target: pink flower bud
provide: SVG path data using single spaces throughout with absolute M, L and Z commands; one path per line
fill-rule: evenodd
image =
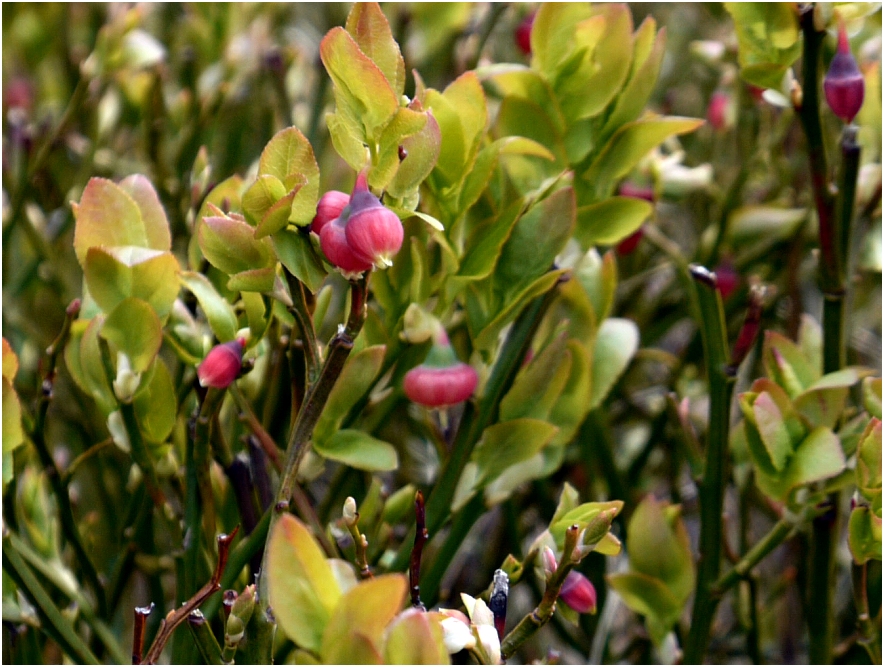
M 725 131 L 733 125 L 733 104 L 730 96 L 725 90 L 716 90 L 712 95 L 707 110 L 707 120 L 716 131 Z
M 358 177 L 350 198 L 349 215 L 345 225 L 346 239 L 354 254 L 362 260 L 381 268 L 392 266 L 392 256 L 398 252 L 402 245 L 404 233 L 402 224 L 397 215 L 385 207 L 368 189 L 365 172 L 361 172 Z
M 521 23 L 517 27 L 514 34 L 516 45 L 525 55 L 531 55 L 532 51 L 530 38 L 532 29 L 536 14 L 532 13 L 523 19 Z
M 715 272 L 717 280 L 717 286 L 722 298 L 726 299 L 736 290 L 740 283 L 740 277 L 732 261 L 727 256 L 715 267 Z
M 595 588 L 588 578 L 576 571 L 572 570 L 567 576 L 561 588 L 559 598 L 572 609 L 577 612 L 582 614 L 587 613 L 596 613 L 597 596 Z
M 345 222 L 340 216 L 322 227 L 320 234 L 320 246 L 330 263 L 339 269 L 347 277 L 352 277 L 372 269 L 371 262 L 365 261 L 355 254 L 347 241 L 345 227 Z
M 554 552 L 548 546 L 544 546 L 542 554 L 543 558 L 543 565 L 544 573 L 548 576 L 554 573 L 557 568 L 557 563 Z
M 329 222 L 340 216 L 345 207 L 348 205 L 350 197 L 346 193 L 335 190 L 330 190 L 321 197 L 317 205 L 317 212 L 311 224 L 311 231 L 319 235 L 323 227 Z
M 621 241 L 617 244 L 616 249 L 617 253 L 622 256 L 625 256 L 630 254 L 636 250 L 643 236 L 643 226 L 642 226 L 632 234 Z
M 864 94 L 864 79 L 850 50 L 846 31 L 842 21 L 839 30 L 839 35 L 837 52 L 833 58 L 823 83 L 826 99 L 828 104 L 834 113 L 846 123 L 851 123 L 863 104 Z
M 473 367 L 458 360 L 445 335 L 443 331 L 431 349 L 424 363 L 408 371 L 405 376 L 403 386 L 405 394 L 411 401 L 432 408 L 452 405 L 462 402 L 471 396 L 478 382 L 478 375 Z
M 242 365 L 242 357 L 246 339 L 240 339 L 215 346 L 206 356 L 198 368 L 197 372 L 200 384 L 205 387 L 226 388 L 236 379 L 240 372 Z

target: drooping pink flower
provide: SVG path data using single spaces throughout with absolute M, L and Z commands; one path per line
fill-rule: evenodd
M 217 345 L 209 352 L 198 367 L 197 372 L 200 384 L 205 387 L 225 388 L 231 384 L 238 376 L 242 367 L 242 358 L 246 339 L 240 338 L 233 341 Z

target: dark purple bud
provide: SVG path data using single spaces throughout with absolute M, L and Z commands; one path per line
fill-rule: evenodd
M 516 44 L 521 51 L 526 55 L 531 55 L 532 51 L 531 44 L 531 33 L 535 17 L 535 13 L 531 13 L 523 19 L 523 20 L 517 27 L 514 35 Z
M 833 112 L 846 123 L 851 123 L 859 111 L 863 103 L 864 95 L 864 79 L 851 52 L 843 21 L 839 28 L 838 48 L 823 82 L 826 99 Z

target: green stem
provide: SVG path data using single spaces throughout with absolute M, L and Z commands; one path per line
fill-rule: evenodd
M 187 621 L 193 638 L 204 664 L 209 665 L 223 665 L 221 648 L 206 618 L 199 610 L 195 610 L 188 616 Z
M 501 657 L 505 660 L 513 655 L 516 650 L 550 620 L 555 610 L 556 603 L 562 586 L 568 574 L 577 563 L 572 558 L 579 535 L 579 526 L 572 526 L 566 531 L 564 549 L 562 559 L 554 573 L 550 576 L 540 603 L 532 612 L 522 618 L 516 626 L 503 640 L 501 644 Z
M 53 392 L 57 360 L 68 339 L 71 323 L 79 312 L 80 304 L 77 299 L 68 306 L 63 326 L 57 337 L 47 349 L 46 372 L 42 381 L 42 394 L 39 400 L 33 429 L 30 435 L 57 502 L 59 519 L 64 536 L 72 546 L 85 576 L 97 599 L 99 616 L 107 619 L 108 612 L 103 586 L 100 581 L 97 570 L 83 544 L 76 521 L 67 488 L 62 475 L 55 463 L 45 438 L 46 422 L 50 402 Z
M 67 654 L 76 662 L 83 664 L 100 664 L 96 657 L 76 632 L 70 622 L 58 608 L 16 549 L 10 546 L 10 531 L 4 531 L 2 555 L 3 571 L 9 574 L 25 595 L 34 605 L 41 620 L 41 627 L 59 646 Z
M 794 518 L 785 517 L 774 525 L 767 535 L 745 554 L 733 568 L 715 582 L 711 587 L 713 596 L 719 598 L 739 581 L 748 577 L 752 569 L 765 557 L 792 535 L 796 527 Z
M 708 642 L 717 601 L 713 594 L 713 586 L 719 574 L 722 542 L 722 518 L 724 494 L 727 481 L 727 453 L 730 405 L 735 381 L 734 371 L 728 365 L 727 332 L 722 302 L 713 274 L 698 266 L 691 266 L 697 290 L 710 394 L 709 422 L 703 479 L 700 485 L 700 533 L 698 577 L 690 632 L 686 643 L 684 660 L 686 664 L 701 664 Z
M 309 446 L 314 428 L 321 414 L 329 395 L 341 372 L 365 319 L 369 273 L 357 282 L 351 282 L 351 308 L 346 326 L 330 342 L 327 356 L 316 382 L 308 388 L 302 405 L 291 431 L 281 481 L 271 513 L 270 523 L 267 535 L 269 540 L 276 522 L 287 509 L 292 498 L 297 479 L 298 468 Z M 259 595 L 260 613 L 264 613 L 268 604 L 268 578 L 262 575 L 259 582 Z M 261 572 L 266 573 L 268 549 L 265 549 Z
M 319 354 L 314 325 L 307 304 L 303 283 L 293 276 L 288 270 L 284 269 L 292 301 L 292 306 L 288 308 L 300 328 L 303 339 L 305 360 L 307 369 L 307 384 L 311 385 L 316 382 L 319 370 Z
M 859 631 L 859 642 L 867 651 L 871 660 L 871 664 L 882 664 L 880 629 L 880 617 L 877 623 L 871 618 L 868 597 L 868 562 L 861 565 L 853 565 L 852 569 L 853 591 L 857 614 L 857 623 Z
M 127 657 L 110 628 L 98 619 L 92 606 L 77 588 L 72 586 L 70 582 L 54 564 L 35 552 L 15 533 L 9 532 L 7 541 L 4 547 L 18 552 L 24 561 L 40 574 L 58 590 L 76 604 L 85 621 L 89 624 L 98 638 L 107 650 L 114 662 L 121 664 L 127 662 Z

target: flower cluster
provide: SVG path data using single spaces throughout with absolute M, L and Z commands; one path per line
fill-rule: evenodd
M 399 250 L 403 241 L 404 231 L 398 216 L 383 205 L 377 197 L 369 191 L 365 171 L 358 175 L 351 196 L 339 191 L 328 191 L 320 200 L 311 230 L 319 236 L 321 248 L 327 259 L 347 277 L 352 278 L 374 267 L 385 268 L 392 265 L 392 258 Z

